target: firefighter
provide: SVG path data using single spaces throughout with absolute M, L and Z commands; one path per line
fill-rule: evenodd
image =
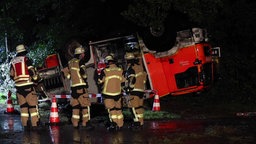
M 28 123 L 30 117 L 32 128 L 33 129 L 37 129 L 39 125 L 39 121 L 38 102 L 38 98 L 35 90 L 34 83 L 39 79 L 37 74 L 36 74 L 34 66 L 32 65 L 32 61 L 26 56 L 27 52 L 26 47 L 22 44 L 16 46 L 16 55 L 11 61 L 10 75 L 11 79 L 13 79 L 15 83 L 15 87 L 17 91 L 16 93 L 21 113 L 21 121 L 23 126 L 25 130 L 29 128 L 30 125 Z
M 129 101 L 128 106 L 131 110 L 133 114 L 133 123 L 131 126 L 131 128 L 135 128 L 135 129 L 139 128 L 143 128 L 142 127 L 144 123 L 144 119 L 143 117 L 144 111 L 143 104 L 144 100 L 143 98 L 145 91 L 145 86 L 147 74 L 146 73 L 144 70 L 142 63 L 142 61 L 138 56 L 138 59 L 136 59 L 133 53 L 126 53 L 125 57 L 128 67 L 132 67 L 130 69 L 134 70 L 134 73 L 130 73 L 129 76 L 126 76 L 130 79 L 135 76 L 133 83 L 132 81 L 128 84 L 133 86 L 127 86 L 130 88 L 129 97 Z
M 113 57 L 114 56 L 109 55 L 105 57 L 105 63 L 107 64 L 106 68 L 102 70 L 100 75 L 98 79 L 98 84 L 103 84 L 102 87 L 102 95 L 104 102 L 105 107 L 109 113 L 109 117 L 110 123 L 106 128 L 110 131 L 116 130 L 120 130 L 123 126 L 124 123 L 122 111 L 122 93 L 121 88 L 122 90 L 122 85 L 125 81 L 124 73 L 122 68 L 118 67 L 117 66 Z
M 91 103 L 89 99 L 89 96 L 87 88 L 88 88 L 87 77 L 85 62 L 84 63 L 85 49 L 81 46 L 80 46 L 75 49 L 74 56 L 75 57 L 68 62 L 68 67 L 63 70 L 64 74 L 67 78 L 71 80 L 71 95 L 70 104 L 72 107 L 72 116 L 71 120 L 74 128 L 78 128 L 79 126 L 79 122 L 81 119 L 82 123 L 82 128 L 84 128 L 88 130 L 90 130 L 94 128 L 90 123 L 90 109 Z

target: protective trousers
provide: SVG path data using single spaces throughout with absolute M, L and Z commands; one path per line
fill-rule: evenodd
M 104 101 L 105 108 L 108 110 L 109 116 L 110 121 L 116 123 L 118 127 L 122 127 L 124 123 L 124 120 L 122 112 L 122 98 L 120 98 L 116 100 L 113 98 L 105 98 Z M 114 95 L 113 97 L 115 97 Z
M 31 121 L 31 125 L 33 126 L 37 126 L 39 121 L 38 104 L 38 98 L 35 91 L 33 87 L 28 87 L 24 88 L 17 88 L 17 94 L 18 102 L 20 107 L 21 113 L 21 121 L 23 126 L 27 126 L 29 117 L 30 115 Z
M 87 92 L 82 94 L 81 90 L 83 90 L 84 89 L 79 89 L 77 90 L 78 94 L 80 93 L 81 95 L 76 98 L 72 97 L 70 101 L 70 103 L 72 107 L 73 111 L 72 109 L 72 118 L 71 120 L 74 127 L 77 127 L 80 120 L 80 112 L 82 115 L 82 126 L 86 126 L 87 123 L 90 119 L 90 107 L 91 103 L 90 105 L 89 94 Z
M 143 125 L 144 123 L 144 119 L 143 112 L 144 114 L 143 102 L 144 102 L 143 98 L 140 97 L 135 95 L 130 95 L 130 101 L 128 105 L 130 109 L 131 108 L 134 118 L 134 122 L 140 122 L 140 125 Z

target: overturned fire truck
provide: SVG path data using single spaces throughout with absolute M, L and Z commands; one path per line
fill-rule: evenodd
M 88 55 L 88 59 L 86 63 L 88 77 L 89 91 L 92 102 L 101 102 L 100 88 L 97 84 L 97 76 L 105 66 L 104 57 L 110 54 L 113 55 L 120 67 L 126 68 L 126 64 L 124 58 L 125 52 L 132 52 L 143 61 L 144 67 L 148 75 L 148 82 L 145 89 L 147 89 L 145 98 L 150 98 L 157 94 L 161 97 L 166 96 L 174 96 L 192 93 L 198 93 L 210 88 L 210 87 L 216 78 L 216 74 L 218 74 L 218 67 L 220 55 L 220 48 L 218 47 L 213 48 L 208 40 L 207 32 L 205 29 L 197 28 L 193 28 L 191 29 L 177 32 L 176 40 L 176 44 L 168 50 L 163 52 L 158 52 L 156 47 L 155 50 L 149 50 L 141 38 L 137 35 L 131 35 L 112 38 L 94 42 L 90 41 L 89 46 L 86 51 Z M 41 83 L 38 84 L 37 90 L 44 98 L 48 98 L 54 95 L 58 98 L 70 98 L 70 87 L 69 80 L 65 79 L 61 72 L 63 68 L 60 58 L 58 54 L 49 55 L 45 60 L 45 64 L 44 68 L 39 70 L 39 74 L 42 79 Z

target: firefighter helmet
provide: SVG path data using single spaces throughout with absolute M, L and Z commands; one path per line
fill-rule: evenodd
M 105 60 L 105 63 L 108 63 L 110 61 L 114 61 L 114 59 L 112 55 L 107 55 L 104 60 Z
M 128 60 L 135 59 L 135 57 L 133 53 L 126 53 L 125 55 L 125 59 Z
M 16 52 L 18 53 L 26 51 L 26 49 L 24 45 L 22 44 L 18 45 L 16 48 Z
M 131 35 L 132 36 L 127 36 L 125 40 L 125 50 L 128 51 L 137 51 L 139 48 L 138 40 L 135 36 Z
M 80 46 L 81 47 L 77 47 L 75 50 L 75 53 L 73 54 L 81 54 L 85 52 L 85 49 L 84 48 Z

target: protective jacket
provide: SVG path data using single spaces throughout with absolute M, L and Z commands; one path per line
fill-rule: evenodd
M 133 67 L 133 69 L 135 72 L 135 79 L 136 79 L 133 90 L 131 91 L 137 91 L 144 92 L 145 88 L 146 79 L 147 75 L 142 66 L 140 65 L 135 64 Z
M 64 74 L 69 80 L 70 78 L 71 86 L 71 94 L 72 98 L 70 99 L 70 103 L 72 107 L 72 118 L 71 120 L 74 127 L 78 127 L 80 119 L 82 119 L 82 126 L 86 126 L 88 121 L 90 120 L 90 108 L 91 102 L 90 104 L 89 96 L 87 88 L 88 88 L 87 80 L 86 67 L 83 61 L 75 57 L 68 62 L 68 68 L 63 69 Z M 82 116 L 81 118 L 80 114 L 81 112 Z
M 18 53 L 16 57 L 12 59 L 11 64 L 10 72 L 10 76 L 15 82 L 16 89 L 17 91 L 16 93 L 19 105 L 20 105 L 21 117 L 21 121 L 23 126 L 27 126 L 29 118 L 30 117 L 32 127 L 33 126 L 38 126 L 39 119 L 39 115 L 37 106 L 38 104 L 38 100 L 34 87 L 34 82 L 32 81 L 38 80 L 38 78 L 35 71 L 31 61 L 30 61 L 28 57 L 27 56 L 26 58 L 25 53 L 20 52 L 22 53 Z
M 122 93 L 121 88 L 121 83 L 125 82 L 125 79 L 123 75 L 123 70 L 115 65 L 116 64 L 111 64 L 103 70 L 99 80 L 99 83 L 103 83 L 103 87 L 102 94 L 108 95 L 111 96 L 116 96 L 121 94 Z
M 13 59 L 12 58 L 11 65 L 11 71 L 10 73 L 11 79 L 12 77 L 15 82 L 15 86 L 19 87 L 22 86 L 32 85 L 33 83 L 32 78 L 30 76 L 29 70 L 32 70 L 33 68 L 32 64 L 31 66 L 31 61 L 25 56 L 18 56 Z
M 85 71 L 86 68 L 84 64 L 81 64 L 81 61 L 79 59 L 75 58 L 71 59 L 73 60 L 70 60 L 68 64 L 69 72 L 67 75 L 67 78 L 71 79 L 71 87 L 83 86 L 87 86 L 88 88 L 87 82 L 86 84 L 87 75 Z

